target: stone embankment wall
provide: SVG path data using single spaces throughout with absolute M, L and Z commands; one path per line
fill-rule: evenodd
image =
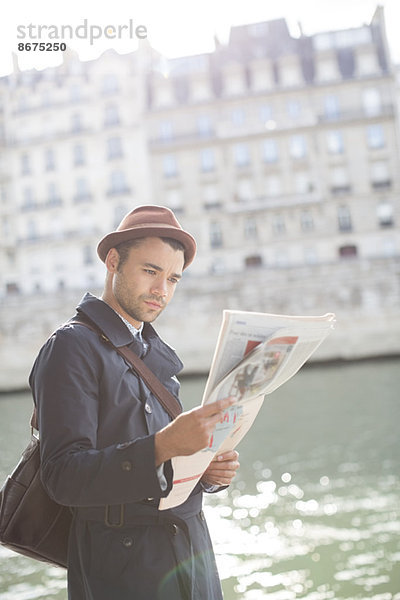
M 157 322 L 157 329 L 163 338 L 175 348 L 184 361 L 186 374 L 204 374 L 209 370 L 224 308 L 284 314 L 300 314 L 309 315 L 335 312 L 337 319 L 335 330 L 317 351 L 311 361 L 348 360 L 389 355 L 400 355 L 400 260 L 394 259 L 349 261 L 340 263 L 281 269 L 254 269 L 241 273 L 196 277 L 190 275 L 190 270 L 179 285 L 174 300 Z M 37 352 L 48 335 L 60 324 L 73 315 L 75 307 L 84 293 L 84 289 L 51 296 L 11 297 L 3 298 L 0 303 L 0 392 L 26 388 L 30 369 Z M 101 290 L 89 290 L 98 295 Z

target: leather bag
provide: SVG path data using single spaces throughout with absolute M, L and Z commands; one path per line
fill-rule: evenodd
M 40 476 L 40 440 L 33 430 L 37 429 L 36 408 L 31 418 L 32 437 L 18 464 L 9 476 L 0 492 L 0 543 L 17 553 L 67 569 L 67 554 L 69 533 L 72 519 L 72 510 L 68 507 L 57 504 L 48 495 L 42 484 Z M 146 384 L 170 415 L 173 420 L 182 410 L 178 401 L 161 383 L 136 354 L 127 346 L 116 348 L 95 324 L 80 320 L 74 320 L 69 323 L 83 325 L 95 331 L 121 355 Z
M 72 513 L 68 507 L 62 506 L 50 499 L 41 482 L 40 475 L 40 445 L 38 437 L 32 434 L 32 438 L 15 469 L 8 477 L 0 493 L 1 506 L 0 511 L 0 543 L 16 552 L 32 558 L 66 568 L 67 564 L 67 550 L 69 533 L 72 517 Z

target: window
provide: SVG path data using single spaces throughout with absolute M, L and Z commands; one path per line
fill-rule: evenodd
M 245 258 L 245 267 L 248 268 L 254 268 L 261 267 L 263 263 L 262 257 L 259 255 L 253 255 Z
M 276 141 L 272 139 L 267 139 L 262 143 L 263 158 L 264 162 L 268 163 L 272 163 L 277 162 L 278 158 L 278 149 Z
M 83 129 L 80 113 L 73 113 L 71 117 L 71 131 L 74 133 L 78 133 L 82 131 Z
M 82 250 L 84 251 L 82 252 L 83 258 L 83 265 L 85 266 L 89 266 L 93 264 L 94 262 L 93 249 L 92 247 L 88 245 L 89 246 L 84 246 Z
M 300 171 L 293 174 L 294 190 L 296 194 L 307 194 L 311 192 L 313 188 L 310 177 L 310 173 L 306 171 Z
M 230 73 L 226 75 L 225 80 L 225 90 L 227 94 L 232 96 L 237 95 L 243 94 L 245 90 L 243 72 L 238 72 L 236 73 Z
M 289 259 L 288 254 L 286 249 L 281 248 L 275 252 L 274 261 L 277 267 L 281 267 L 282 268 L 287 267 L 289 263 Z
M 85 164 L 85 149 L 83 145 L 81 144 L 76 144 L 73 148 L 73 162 L 74 166 L 80 166 Z
M 299 101 L 295 100 L 289 100 L 287 106 L 287 110 L 289 117 L 293 119 L 297 119 L 300 117 L 301 113 L 301 105 Z
M 121 158 L 123 155 L 121 139 L 118 137 L 112 137 L 107 140 L 107 158 L 108 160 L 112 160 L 117 158 Z
M 245 120 L 245 113 L 243 109 L 241 108 L 237 108 L 232 111 L 231 116 L 231 120 L 233 125 L 236 126 L 241 126 L 244 124 Z
M 115 74 L 106 74 L 103 79 L 102 84 L 102 93 L 108 95 L 108 94 L 112 94 L 118 92 L 119 88 L 119 83 L 117 78 Z
M 110 188 L 107 195 L 116 195 L 120 194 L 129 193 L 130 190 L 127 184 L 124 172 L 120 170 L 116 170 L 111 172 L 110 179 Z
M 282 235 L 286 233 L 286 226 L 284 218 L 281 214 L 277 214 L 273 216 L 272 224 L 274 235 Z
M 63 238 L 64 234 L 64 226 L 65 220 L 59 215 L 55 216 L 52 216 L 49 221 L 48 230 L 51 232 L 51 236 L 55 239 L 59 239 Z
M 18 99 L 18 111 L 20 112 L 24 112 L 28 110 L 29 108 L 29 104 L 26 96 L 21 95 Z
M 173 134 L 173 126 L 171 122 L 169 121 L 165 121 L 160 124 L 160 139 L 164 141 L 168 141 L 173 139 L 174 135 Z
M 21 174 L 24 175 L 28 175 L 31 173 L 30 158 L 28 154 L 25 154 L 21 155 Z
M 244 227 L 244 235 L 245 239 L 250 240 L 255 240 L 258 238 L 258 234 L 257 221 L 254 217 L 250 217 L 245 220 Z
M 123 204 L 120 204 L 115 207 L 114 212 L 114 228 L 116 229 L 119 225 L 124 217 L 128 212 L 128 208 Z
M 222 274 L 226 272 L 226 268 L 224 260 L 220 258 L 218 258 L 214 260 L 210 266 L 210 272 L 213 274 L 217 275 Z
M 84 178 L 78 178 L 76 181 L 76 189 L 75 202 L 84 202 L 89 201 L 91 200 L 91 196 L 87 180 Z
M 215 170 L 215 154 L 213 149 L 208 148 L 201 150 L 200 158 L 201 168 L 202 172 L 210 172 Z
M 301 228 L 303 232 L 309 232 L 314 230 L 314 221 L 312 213 L 308 210 L 303 210 L 300 216 Z
M 385 189 L 391 187 L 391 180 L 388 163 L 385 161 L 376 161 L 371 164 L 370 172 L 371 174 L 371 184 L 374 189 Z
M 331 190 L 331 194 L 339 194 L 350 193 L 351 187 L 349 180 L 349 176 L 346 167 L 337 166 L 332 168 L 330 172 Z
M 121 122 L 120 121 L 118 107 L 113 104 L 112 104 L 105 106 L 104 125 L 107 127 L 117 125 Z
M 55 169 L 55 154 L 53 150 L 54 149 L 49 148 L 45 150 L 45 168 L 48 172 Z
M 385 238 L 383 241 L 383 252 L 384 256 L 388 257 L 392 257 L 396 255 L 397 253 L 397 249 L 395 240 L 390 238 Z
M 248 202 L 252 199 L 254 195 L 253 188 L 253 183 L 251 179 L 239 179 L 237 184 L 236 199 L 240 202 Z
M 277 175 L 271 175 L 266 178 L 265 183 L 265 187 L 266 195 L 269 196 L 279 196 L 282 192 L 282 185 L 280 177 Z
M 324 116 L 328 119 L 337 119 L 340 115 L 339 102 L 337 97 L 333 95 L 329 95 L 324 98 Z
M 383 201 L 378 204 L 377 209 L 377 214 L 378 222 L 379 226 L 383 228 L 390 227 L 394 226 L 393 207 L 388 201 Z
M 338 227 L 339 231 L 344 232 L 352 231 L 352 222 L 350 210 L 347 205 L 340 205 L 337 212 L 338 218 Z
M 381 114 L 382 108 L 382 102 L 381 95 L 379 90 L 375 88 L 369 88 L 363 90 L 362 95 L 362 103 L 364 111 L 367 116 L 375 116 Z
M 267 105 L 263 105 L 260 109 L 260 118 L 262 122 L 264 125 L 271 121 L 273 118 L 273 112 L 271 106 Z
M 204 207 L 206 210 L 220 207 L 221 205 L 220 197 L 218 187 L 211 184 L 203 186 L 203 199 Z
M 13 282 L 9 282 L 7 283 L 6 284 L 6 294 L 9 295 L 15 295 L 20 293 L 20 290 L 18 284 Z
M 296 135 L 290 137 L 289 144 L 289 151 L 292 158 L 297 160 L 305 158 L 306 154 L 306 142 L 304 137 L 300 135 Z
M 53 205 L 60 204 L 61 199 L 60 198 L 57 188 L 56 184 L 54 182 L 50 182 L 48 185 L 47 194 L 47 200 L 49 205 Z
M 253 183 L 251 179 L 246 178 L 242 178 L 238 181 L 237 188 L 237 197 L 238 201 L 243 202 L 248 202 L 252 200 L 254 194 L 253 189 Z
M 75 84 L 71 86 L 70 91 L 70 98 L 72 102 L 77 102 L 81 100 L 82 98 L 82 90 L 80 85 L 76 84 Z
M 383 126 L 378 124 L 368 126 L 366 131 L 367 137 L 367 142 L 369 149 L 379 149 L 385 147 L 385 142 Z
M 210 242 L 211 248 L 219 248 L 223 246 L 223 238 L 222 231 L 220 223 L 216 222 L 211 222 L 210 225 Z
M 209 81 L 203 80 L 192 80 L 190 84 L 191 86 L 191 97 L 194 102 L 199 101 L 211 99 L 210 98 L 212 94 Z
M 168 155 L 163 158 L 163 173 L 165 178 L 176 177 L 178 174 L 178 167 L 176 157 L 173 155 Z
M 37 224 L 34 220 L 29 220 L 27 223 L 26 229 L 27 239 L 32 241 L 38 239 L 38 235 Z
M 342 154 L 344 151 L 344 147 L 343 136 L 341 131 L 331 131 L 327 132 L 327 136 L 326 139 L 328 152 L 331 154 Z
M 213 127 L 211 119 L 208 115 L 201 115 L 197 120 L 197 131 L 200 136 L 204 136 L 205 137 L 210 136 L 213 132 Z
M 182 211 L 183 209 L 182 193 L 180 189 L 171 189 L 166 192 L 166 205 L 170 208 L 175 211 Z
M 318 259 L 317 254 L 315 248 L 311 247 L 307 247 L 305 248 L 304 249 L 304 259 L 306 264 L 316 264 Z
M 318 80 L 326 82 L 338 79 L 339 77 L 338 66 L 336 58 L 334 55 L 332 55 L 325 58 L 321 58 L 317 63 Z
M 260 118 L 262 122 L 264 125 L 273 119 L 272 107 L 267 104 L 263 104 L 260 109 Z
M 350 258 L 357 257 L 358 252 L 357 250 L 357 246 L 353 245 L 344 245 L 346 246 L 341 246 L 339 249 L 339 254 L 340 258 Z
M 31 187 L 27 187 L 23 189 L 23 201 L 22 208 L 25 209 L 33 208 L 35 205 L 34 193 L 32 188 Z
M 250 166 L 250 156 L 248 146 L 244 144 L 236 144 L 233 149 L 235 166 L 240 167 Z

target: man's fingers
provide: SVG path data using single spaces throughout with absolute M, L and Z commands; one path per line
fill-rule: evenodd
M 207 417 L 212 415 L 219 414 L 234 404 L 235 400 L 233 397 L 228 397 L 226 398 L 220 399 L 214 402 L 204 405 L 201 410 L 203 411 L 203 416 Z
M 214 462 L 231 461 L 238 461 L 239 455 L 239 454 L 236 450 L 232 450 L 226 452 L 222 454 L 217 455 L 213 460 Z

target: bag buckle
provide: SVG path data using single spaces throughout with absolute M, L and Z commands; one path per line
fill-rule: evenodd
M 111 514 L 110 514 L 113 507 L 109 505 L 105 505 L 105 517 L 104 521 L 106 526 L 108 527 L 115 528 L 119 528 L 123 526 L 124 522 L 124 504 L 120 504 L 119 507 L 119 514 L 118 521 L 116 521 L 112 520 Z

